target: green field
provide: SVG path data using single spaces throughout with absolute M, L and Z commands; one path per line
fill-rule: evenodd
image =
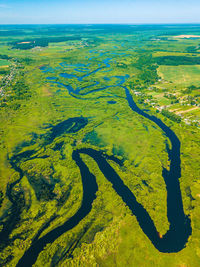
M 0 67 L 9 66 L 10 64 L 10 62 L 9 61 L 0 59 Z
M 195 65 L 191 66 L 185 65 L 182 65 L 178 66 L 160 66 L 158 69 L 158 74 L 164 79 L 170 82 L 170 81 L 173 82 L 174 85 L 182 86 L 186 86 L 193 85 L 200 86 L 200 78 L 199 80 L 200 74 L 200 65 Z

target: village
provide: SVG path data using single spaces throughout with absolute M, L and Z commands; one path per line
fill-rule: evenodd
M 173 93 L 165 92 L 161 92 L 156 88 L 158 87 L 151 86 L 144 90 L 138 90 L 133 89 L 132 92 L 138 99 L 140 103 L 144 103 L 149 107 L 156 109 L 156 111 L 162 113 L 164 116 L 164 110 L 168 111 L 179 117 L 182 120 L 179 120 L 185 123 L 185 124 L 200 127 L 200 93 L 198 98 L 185 93 L 187 93 L 187 89 L 183 93 L 177 92 Z M 199 89 L 195 88 L 196 89 L 199 91 Z

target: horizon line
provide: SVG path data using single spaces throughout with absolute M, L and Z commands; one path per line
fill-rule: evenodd
M 121 22 L 123 23 L 4 23 L 0 23 L 0 26 L 15 25 L 132 25 L 152 25 L 200 25 L 200 22 L 161 22 L 143 23 L 136 23 L 138 22 L 132 23 L 125 23 Z

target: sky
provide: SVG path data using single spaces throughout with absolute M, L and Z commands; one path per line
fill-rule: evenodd
M 0 24 L 97 24 L 101 23 L 106 24 L 114 23 L 123 24 L 143 24 L 166 23 L 200 23 L 200 0 L 0 0 Z

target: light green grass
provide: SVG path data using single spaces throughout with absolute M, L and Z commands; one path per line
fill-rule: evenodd
M 4 60 L 0 59 L 0 67 L 3 66 L 9 66 L 11 64 L 8 60 Z
M 189 66 L 191 65 L 181 65 L 179 66 L 160 66 L 158 69 L 158 74 L 164 79 L 168 81 L 172 81 L 174 84 L 179 85 L 188 86 L 193 84 L 194 85 L 200 86 L 200 65 L 195 65 Z

